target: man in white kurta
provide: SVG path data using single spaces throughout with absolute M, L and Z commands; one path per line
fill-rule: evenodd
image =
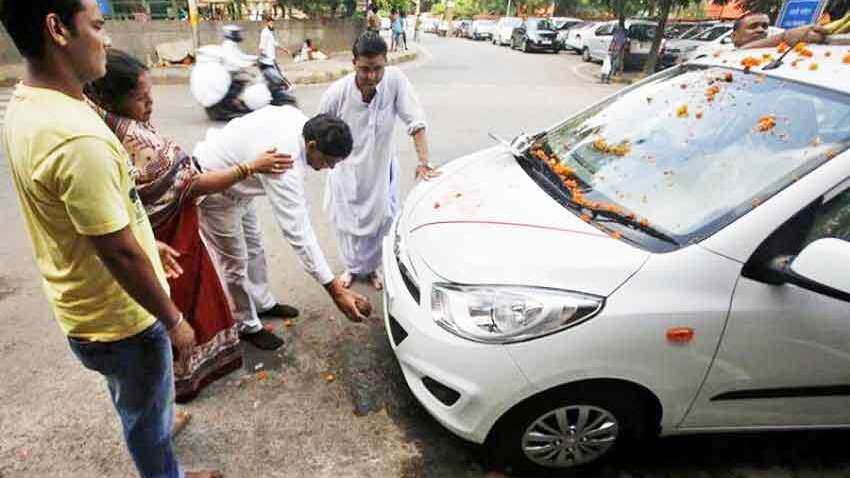
M 425 115 L 406 75 L 399 68 L 386 66 L 387 45 L 379 35 L 367 31 L 358 39 L 353 49 L 355 72 L 335 82 L 324 94 L 318 111 L 344 119 L 351 129 L 354 141 L 352 156 L 328 174 L 325 193 L 325 208 L 329 211 L 336 228 L 339 249 L 346 268 L 341 278 L 343 285 L 349 286 L 355 277 L 365 277 L 378 289 L 382 289 L 382 280 L 378 270 L 381 260 L 381 242 L 399 209 L 399 162 L 393 135 L 396 119 L 400 118 L 406 126 L 407 132 L 414 140 L 419 161 L 416 173 L 417 179 L 428 179 L 438 174 L 428 162 Z
M 230 122 L 222 129 L 211 129 L 204 140 L 195 147 L 194 156 L 203 171 L 221 170 L 248 162 L 260 152 L 273 148 L 293 158 L 293 168 L 282 175 L 254 175 L 221 193 L 207 196 L 200 206 L 202 231 L 220 267 L 233 312 L 242 337 L 259 348 L 275 349 L 284 344 L 279 338 L 264 329 L 259 319 L 261 313 L 276 307 L 277 303 L 269 289 L 266 261 L 253 202 L 253 197 L 266 195 L 271 203 L 273 213 L 283 235 L 295 251 L 305 271 L 326 288 L 339 309 L 351 320 L 362 321 L 372 308 L 365 298 L 344 288 L 334 276 L 319 245 L 310 221 L 304 190 L 304 177 L 309 168 L 316 170 L 330 168 L 347 156 L 351 148 L 349 128 L 340 120 L 321 115 L 310 120 L 299 110 L 291 106 L 268 106 Z

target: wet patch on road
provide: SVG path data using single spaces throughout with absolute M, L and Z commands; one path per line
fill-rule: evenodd
M 0 276 L 0 302 L 7 298 L 13 295 L 17 292 L 17 288 L 12 286 L 9 281 L 5 276 Z

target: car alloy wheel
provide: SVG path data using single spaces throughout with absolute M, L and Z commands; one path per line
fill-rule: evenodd
M 537 418 L 526 430 L 522 438 L 522 451 L 529 460 L 541 466 L 549 468 L 563 468 L 576 466 L 592 462 L 605 454 L 616 442 L 619 431 L 619 423 L 613 414 L 599 407 L 587 405 L 575 405 L 552 410 Z

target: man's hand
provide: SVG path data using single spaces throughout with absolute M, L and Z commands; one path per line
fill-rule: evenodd
M 825 43 L 828 32 L 823 26 L 816 25 L 814 26 L 808 25 L 810 26 L 803 26 L 791 29 L 783 33 L 783 38 L 786 43 L 791 46 L 801 41 L 806 43 L 817 44 Z
M 326 289 L 340 311 L 345 314 L 350 321 L 357 322 L 361 322 L 367 319 L 371 315 L 372 307 L 368 300 L 364 296 L 343 287 L 337 277 L 333 281 L 326 285 Z
M 442 174 L 427 163 L 421 163 L 416 167 L 415 178 L 417 181 L 422 180 L 429 180 L 440 176 Z
M 176 360 L 184 361 L 190 359 L 192 352 L 192 350 L 196 344 L 196 339 L 194 331 L 184 318 L 174 329 L 170 330 L 169 334 L 172 344 L 176 350 Z
M 183 274 L 183 270 L 178 261 L 180 254 L 179 252 L 168 245 L 160 241 L 156 241 L 156 243 L 163 267 L 167 278 L 170 279 L 175 279 L 179 277 Z

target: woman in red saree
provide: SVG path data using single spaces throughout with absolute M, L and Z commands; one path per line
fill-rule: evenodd
M 95 109 L 123 143 L 135 165 L 137 187 L 159 244 L 169 281 L 172 299 L 195 330 L 197 345 L 190 358 L 174 363 L 176 402 L 183 403 L 190 401 L 208 384 L 242 366 L 242 356 L 237 329 L 215 267 L 201 238 L 199 229 L 197 203 L 200 196 L 222 191 L 254 173 L 281 174 L 293 164 L 290 158 L 269 150 L 252 163 L 223 171 L 201 173 L 192 159 L 173 141 L 158 134 L 150 122 L 152 110 L 151 84 L 146 67 L 133 57 L 121 51 L 111 50 L 108 55 L 106 76 L 91 85 L 87 91 Z

